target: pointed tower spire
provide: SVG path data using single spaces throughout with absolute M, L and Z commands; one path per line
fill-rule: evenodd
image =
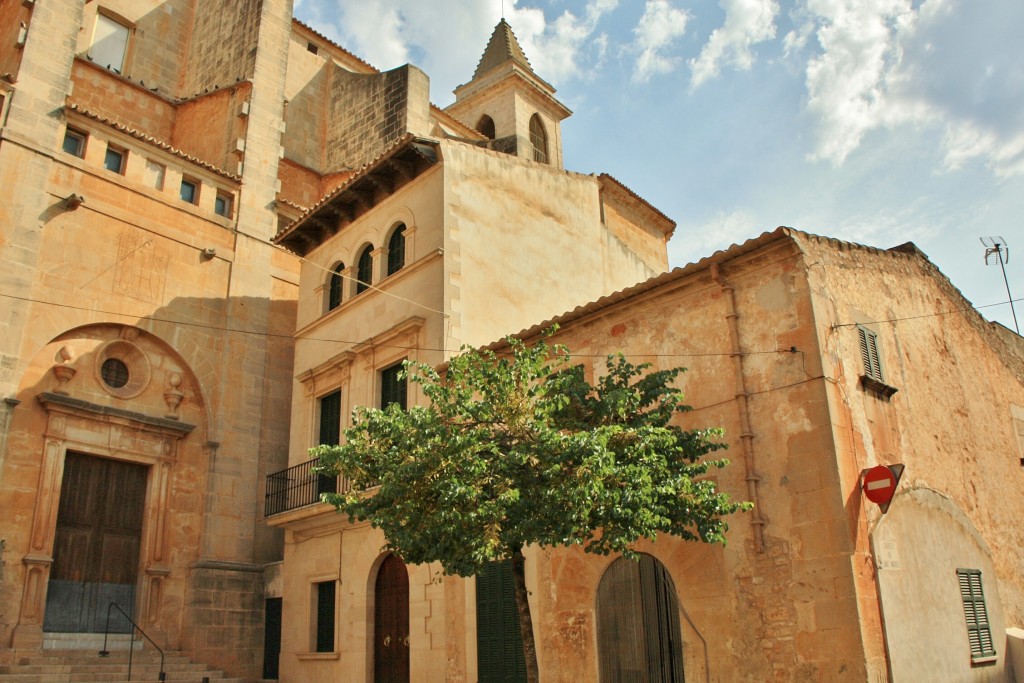
M 470 82 L 455 88 L 456 102 L 445 110 L 492 139 L 491 148 L 562 168 L 560 123 L 572 112 L 554 97 L 555 89 L 535 73 L 508 22 L 502 17 L 493 32 Z
M 513 61 L 524 67 L 533 73 L 532 68 L 511 27 L 502 16 L 492 34 L 484 53 L 479 62 L 473 76 L 474 80 L 508 61 Z

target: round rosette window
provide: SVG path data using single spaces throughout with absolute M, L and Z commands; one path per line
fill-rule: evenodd
M 145 354 L 135 345 L 122 339 L 105 343 L 99 350 L 97 357 L 96 371 L 102 387 L 112 395 L 121 398 L 132 398 L 139 395 L 149 383 L 151 375 L 151 366 Z

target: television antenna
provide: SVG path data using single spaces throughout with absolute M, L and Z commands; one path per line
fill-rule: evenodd
M 1007 243 L 1003 237 L 999 236 L 982 237 L 980 240 L 985 248 L 984 260 L 986 265 L 991 265 L 990 259 L 994 258 L 1000 265 L 1015 327 L 1018 336 L 1020 331 L 1014 307 L 1013 298 L 1011 294 L 1005 267 L 1009 260 L 1009 248 Z

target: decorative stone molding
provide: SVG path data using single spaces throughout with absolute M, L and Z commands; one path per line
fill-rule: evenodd
M 124 340 L 126 336 L 133 339 L 137 337 L 137 330 L 125 327 L 122 332 L 122 339 L 111 341 L 100 347 L 96 354 L 95 372 L 98 385 L 115 397 L 125 399 L 134 398 L 143 392 L 150 383 L 151 375 L 151 364 L 146 354 L 132 342 Z M 121 362 L 127 370 L 127 377 L 123 384 L 114 384 L 104 377 L 103 371 L 104 365 L 109 362 Z M 134 330 L 135 337 L 125 333 L 130 330 Z
M 66 385 L 74 376 L 77 372 L 77 368 L 73 365 L 76 359 L 74 348 L 69 345 L 64 345 L 58 351 L 54 359 L 55 363 L 51 369 L 58 382 L 57 386 L 53 390 L 55 394 L 67 395 Z

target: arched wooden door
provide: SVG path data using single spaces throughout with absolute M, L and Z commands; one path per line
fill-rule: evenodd
M 684 683 L 681 632 L 678 601 L 672 580 L 664 566 L 655 557 L 640 553 L 638 560 L 620 558 L 611 564 L 600 581 L 597 597 L 597 618 L 600 683 Z
M 409 683 L 410 678 L 409 641 L 409 578 L 404 562 L 397 555 L 389 554 L 379 568 L 375 584 L 374 637 L 374 683 Z

